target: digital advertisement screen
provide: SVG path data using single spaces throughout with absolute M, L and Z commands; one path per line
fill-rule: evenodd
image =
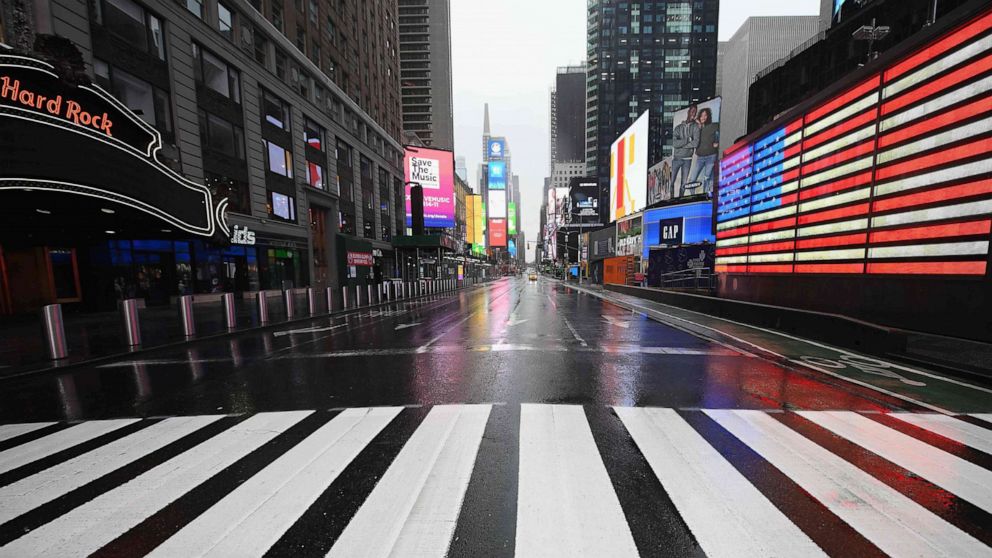
M 660 174 L 661 180 L 654 183 L 655 189 L 654 195 L 661 200 L 675 199 L 687 196 L 703 194 L 711 195 L 718 175 L 719 143 L 719 128 L 721 105 L 721 98 L 718 97 L 705 102 L 692 104 L 678 111 L 673 114 L 673 155 L 670 161 L 666 180 L 665 160 L 652 168 Z
M 488 193 L 488 201 L 487 205 L 489 213 L 488 216 L 490 219 L 499 218 L 506 218 L 507 214 L 506 190 L 490 190 Z
M 481 195 L 471 195 L 474 208 L 473 217 L 473 221 L 470 226 L 474 227 L 474 240 L 473 245 L 485 246 L 485 226 L 486 218 L 483 200 Z
M 506 190 L 506 163 L 502 161 L 493 161 L 488 163 L 488 189 L 492 190 L 496 189 L 501 190 Z
M 516 215 L 516 204 L 513 202 L 508 202 L 508 235 L 513 236 L 517 234 Z
M 503 159 L 505 155 L 505 141 L 502 139 L 489 139 L 487 147 L 487 156 L 490 161 Z
M 619 220 L 616 227 L 616 254 L 619 256 L 634 255 L 641 255 L 642 249 L 642 215 Z
M 465 217 L 466 229 L 466 244 L 475 244 L 475 205 L 474 201 L 475 195 L 466 195 L 466 213 Z
M 489 247 L 507 247 L 506 219 L 489 219 Z
M 412 227 L 410 188 L 410 182 L 417 182 L 423 187 L 424 199 L 424 227 L 449 228 L 455 226 L 454 168 L 453 153 L 449 151 L 411 146 L 406 146 L 404 164 L 406 185 L 405 189 L 406 207 L 406 227 Z
M 937 38 L 800 113 L 778 119 L 766 132 L 734 145 L 724 153 L 717 202 L 717 236 L 716 269 L 718 273 L 924 275 L 986 276 L 989 256 L 989 235 L 992 228 L 992 194 L 988 179 L 992 166 L 992 101 L 992 77 L 972 78 L 992 57 L 992 11 L 987 11 L 970 23 Z
M 649 111 L 645 111 L 611 146 L 610 183 L 610 222 L 614 221 L 643 209 L 646 204 L 646 187 L 648 163 L 648 123 Z
M 677 221 L 681 224 L 681 238 L 679 243 L 692 244 L 707 242 L 713 243 L 715 238 L 712 232 L 713 216 L 713 206 L 711 201 L 700 201 L 645 210 L 643 214 L 643 239 L 642 258 L 647 259 L 650 248 L 662 245 L 670 245 L 674 243 L 669 239 L 665 239 L 666 234 L 662 227 Z M 671 234 L 671 228 L 667 232 Z

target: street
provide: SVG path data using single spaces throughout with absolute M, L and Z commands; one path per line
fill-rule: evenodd
M 485 556 L 840 556 L 911 555 L 988 556 L 992 551 L 992 416 L 989 389 L 892 364 L 887 374 L 862 375 L 869 367 L 845 369 L 827 363 L 853 362 L 851 354 L 829 359 L 829 349 L 737 325 L 669 314 L 660 321 L 624 307 L 625 300 L 546 279 L 505 278 L 483 286 L 217 340 L 45 375 L 6 381 L 0 405 L 0 556 Z

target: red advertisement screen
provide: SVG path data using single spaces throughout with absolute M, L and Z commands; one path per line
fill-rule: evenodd
M 506 219 L 489 219 L 489 247 L 507 247 L 506 223 Z

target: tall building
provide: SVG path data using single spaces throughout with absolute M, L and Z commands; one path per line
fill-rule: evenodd
M 450 150 L 454 147 L 452 89 L 450 21 L 450 0 L 398 0 L 399 17 L 400 69 L 402 92 L 403 129 L 417 134 L 427 146 Z
M 586 159 L 588 174 L 609 185 L 610 145 L 639 115 L 650 109 L 649 136 L 649 165 L 670 153 L 673 113 L 692 103 L 707 100 L 715 95 L 719 0 L 676 1 L 670 0 L 623 1 L 615 0 L 589 0 L 587 14 L 587 104 Z
M 468 182 L 468 172 L 467 168 L 466 159 L 464 156 L 455 156 L 455 172 L 463 181 Z
M 555 88 L 550 92 L 549 129 L 550 155 L 549 168 L 553 168 L 554 163 L 584 161 L 585 157 L 586 83 L 586 66 L 582 65 L 558 67 L 556 75 Z
M 790 53 L 795 48 L 816 35 L 820 21 L 818 16 L 785 16 L 781 17 L 749 17 L 726 43 L 722 62 L 721 89 L 722 103 L 720 129 L 720 145 L 721 151 L 732 145 L 736 139 L 747 133 L 747 121 L 748 91 L 758 72 Z

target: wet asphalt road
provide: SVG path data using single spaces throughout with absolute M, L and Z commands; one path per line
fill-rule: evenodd
M 554 281 L 505 278 L 480 287 L 147 354 L 85 368 L 3 382 L 0 397 L 0 557 L 53 556 L 515 556 L 989 556 L 992 550 L 992 414 L 934 415 L 898 397 L 758 354 L 755 346 L 707 337 L 670 322 L 664 324 Z M 948 399 L 982 407 L 986 392 L 952 383 L 967 393 Z M 890 371 L 879 380 L 922 389 Z

